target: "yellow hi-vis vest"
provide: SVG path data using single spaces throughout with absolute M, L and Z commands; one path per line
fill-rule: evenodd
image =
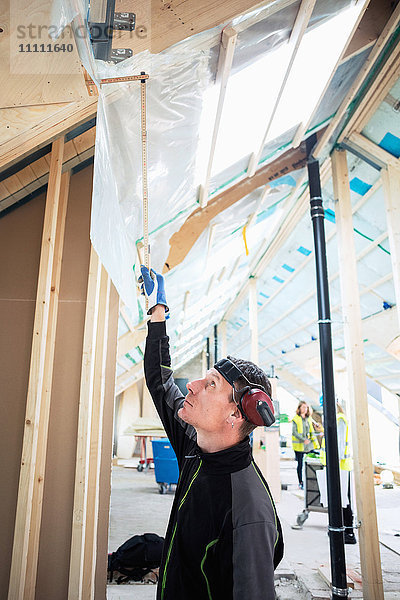
M 347 417 L 342 413 L 337 413 L 336 417 L 338 422 L 341 418 L 343 420 L 346 426 L 345 443 L 345 447 L 344 458 L 339 460 L 339 465 L 341 470 L 346 471 L 351 471 L 353 467 L 351 458 L 350 454 L 348 434 L 349 431 Z M 322 464 L 326 467 L 325 436 L 322 441 L 320 452 L 320 459 Z
M 306 417 L 309 423 L 309 428 L 310 438 L 313 444 L 314 449 L 318 448 L 319 446 L 314 434 L 314 430 L 311 417 Z M 292 447 L 294 451 L 304 452 L 304 443 L 299 441 L 293 434 L 292 437 Z M 300 435 L 304 434 L 303 433 L 303 420 L 301 416 L 296 414 L 292 419 L 296 424 L 297 430 Z

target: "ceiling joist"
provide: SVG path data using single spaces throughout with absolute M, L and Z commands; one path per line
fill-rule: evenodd
M 286 67 L 281 85 L 277 93 L 274 104 L 270 113 L 267 117 L 267 125 L 261 142 L 257 151 L 251 155 L 247 170 L 247 176 L 252 177 L 256 172 L 262 153 L 264 146 L 266 142 L 276 113 L 294 64 L 300 45 L 309 23 L 315 4 L 316 0 L 302 0 L 288 43 L 288 45 L 291 50 L 287 67 Z
M 200 207 L 205 207 L 208 201 L 209 187 L 214 156 L 225 97 L 233 59 L 237 38 L 237 32 L 233 27 L 228 27 L 223 30 L 221 38 L 220 47 L 219 60 L 217 70 L 215 85 L 219 85 L 219 95 L 212 135 L 206 174 L 204 182 L 200 187 L 199 194 L 199 199 Z
M 306 160 L 305 143 L 297 149 L 290 149 L 275 160 L 257 171 L 251 179 L 247 178 L 240 181 L 210 200 L 205 208 L 198 208 L 189 216 L 179 231 L 170 238 L 170 250 L 167 260 L 169 270 L 180 264 L 213 218 L 245 196 L 262 186 L 286 174 L 305 166 Z

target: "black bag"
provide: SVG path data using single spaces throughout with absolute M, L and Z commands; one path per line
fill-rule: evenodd
M 141 581 L 145 575 L 154 569 L 160 566 L 163 546 L 164 542 L 164 538 L 152 533 L 146 533 L 142 535 L 135 535 L 129 539 L 114 552 L 108 555 L 108 578 L 110 582 L 113 581 L 113 575 L 115 571 L 121 574 L 116 580 L 118 584 L 127 582 L 131 580 L 136 581 Z

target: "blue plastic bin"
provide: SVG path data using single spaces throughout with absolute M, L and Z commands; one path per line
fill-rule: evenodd
M 171 485 L 172 484 L 177 484 L 179 476 L 179 468 L 175 453 L 168 439 L 164 438 L 165 439 L 152 440 L 154 466 L 156 482 L 158 483 L 160 494 L 164 494 Z

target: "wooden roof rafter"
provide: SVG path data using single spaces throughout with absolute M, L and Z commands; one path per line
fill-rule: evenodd
M 252 177 L 256 171 L 262 154 L 263 149 L 272 125 L 276 113 L 290 75 L 304 35 L 307 29 L 316 1 L 317 0 L 302 0 L 288 43 L 289 48 L 291 48 L 290 57 L 283 76 L 282 82 L 280 86 L 271 111 L 267 116 L 267 125 L 257 151 L 251 155 L 247 169 L 247 176 Z

